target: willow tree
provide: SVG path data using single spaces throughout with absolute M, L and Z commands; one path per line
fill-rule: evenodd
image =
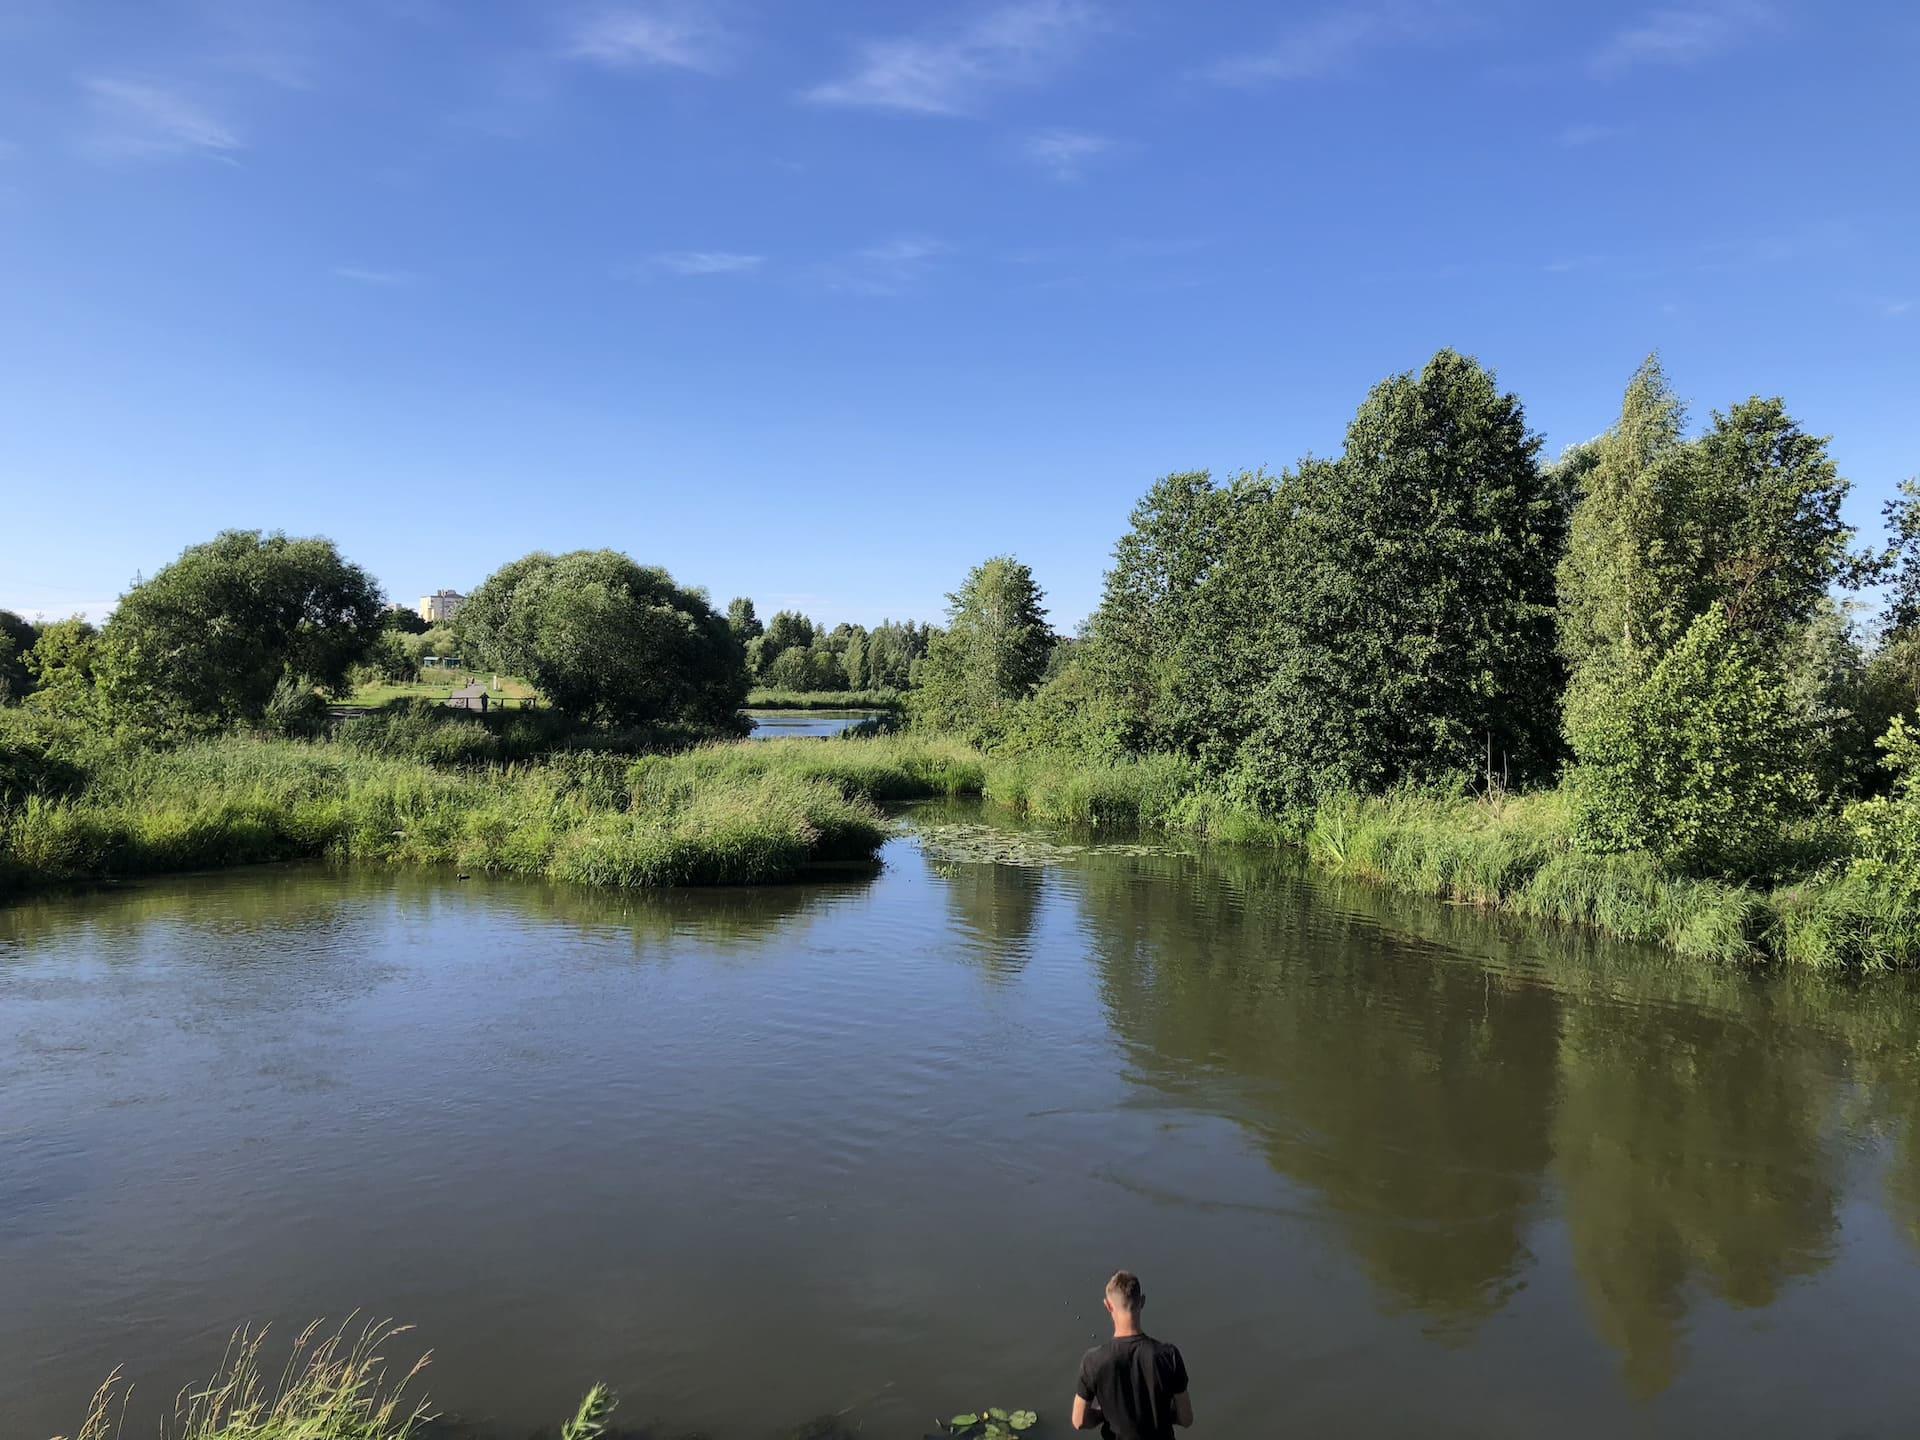
M 589 722 L 737 731 L 748 684 L 739 648 L 725 617 L 714 612 L 702 595 L 678 586 L 663 568 L 643 566 L 617 551 L 599 550 L 554 555 L 538 551 L 500 568 L 473 593 L 454 624 L 469 662 L 526 678 L 560 711 Z
M 369 573 L 344 559 L 330 540 L 235 530 L 189 548 L 174 562 L 124 594 L 102 633 L 96 669 L 110 708 L 119 722 L 138 729 L 185 729 L 259 720 L 283 679 L 330 693 L 344 693 L 353 667 L 367 656 L 384 631 L 384 598 Z

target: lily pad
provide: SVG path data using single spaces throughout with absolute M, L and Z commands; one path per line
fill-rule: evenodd
M 1037 1421 L 1037 1413 L 1031 1410 L 1015 1410 L 1010 1417 L 1009 1423 L 1014 1431 L 1023 1431 L 1033 1426 Z
M 978 1414 L 972 1413 L 964 1413 L 953 1416 L 948 1423 L 950 1429 L 957 1430 L 965 1429 L 978 1423 L 980 1418 Z

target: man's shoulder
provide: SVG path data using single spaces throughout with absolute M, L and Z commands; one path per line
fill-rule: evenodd
M 1090 1347 L 1084 1352 L 1081 1363 L 1083 1370 L 1092 1368 L 1104 1362 L 1113 1353 L 1114 1343 L 1110 1340 Z

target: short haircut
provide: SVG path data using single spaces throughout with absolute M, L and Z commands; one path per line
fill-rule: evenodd
M 1139 1278 L 1129 1271 L 1121 1270 L 1115 1273 L 1106 1284 L 1105 1293 L 1117 1309 L 1125 1310 L 1130 1314 L 1138 1314 L 1144 1305 L 1145 1295 Z

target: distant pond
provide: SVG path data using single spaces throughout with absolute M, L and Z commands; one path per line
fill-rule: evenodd
M 878 718 L 888 712 L 869 709 L 847 709 L 843 710 L 756 710 L 747 712 L 754 725 L 750 739 L 799 738 L 823 738 L 837 735 L 865 720 Z

